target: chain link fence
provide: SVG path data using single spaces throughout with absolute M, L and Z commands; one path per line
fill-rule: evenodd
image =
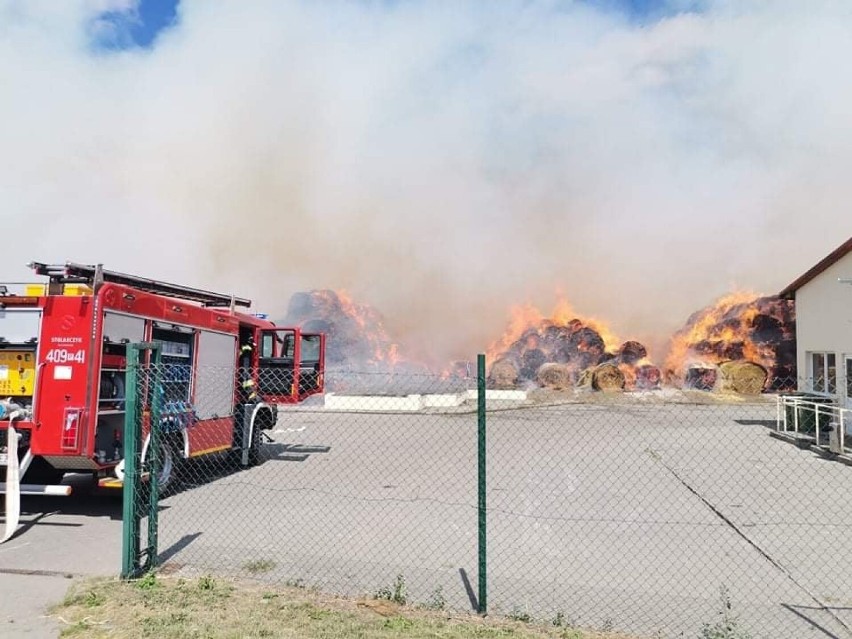
M 842 407 L 805 394 L 753 394 L 672 388 L 630 392 L 600 392 L 589 389 L 484 390 L 484 411 L 480 411 L 477 371 L 438 376 L 329 371 L 325 392 L 298 404 L 280 404 L 269 417 L 227 369 L 198 368 L 193 382 L 206 399 L 191 404 L 168 389 L 176 371 L 164 366 L 139 369 L 138 393 L 143 405 L 159 395 L 160 459 L 158 522 L 158 570 L 190 576 L 210 573 L 349 595 L 388 598 L 446 610 L 469 611 L 483 608 L 480 595 L 487 591 L 487 614 L 547 622 L 560 627 L 616 631 L 632 637 L 852 637 L 852 505 L 849 498 L 852 476 L 844 446 L 852 420 Z M 261 394 L 290 386 L 286 372 L 258 371 Z M 485 475 L 478 473 L 478 434 L 487 435 Z M 142 407 L 141 465 L 152 470 L 144 436 L 148 429 Z M 242 395 L 249 403 L 237 412 L 235 430 L 231 398 Z M 766 388 L 796 388 L 798 380 L 775 380 Z M 488 521 L 482 529 L 481 505 Z

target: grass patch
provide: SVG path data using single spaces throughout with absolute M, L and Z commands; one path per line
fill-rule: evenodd
M 726 587 L 722 586 L 720 589 L 720 608 L 718 614 L 719 619 L 714 624 L 705 624 L 700 635 L 701 639 L 752 639 L 751 633 L 741 627 L 738 617 L 733 612 L 730 596 Z
M 403 584 L 398 581 L 389 591 L 389 597 L 356 599 L 328 596 L 300 588 L 271 589 L 257 584 L 233 582 L 207 576 L 195 579 L 156 576 L 151 574 L 131 583 L 112 579 L 97 579 L 76 583 L 63 602 L 52 609 L 51 613 L 60 623 L 63 637 L 103 638 L 107 637 L 164 639 L 285 637 L 293 639 L 324 639 L 332 637 L 423 639 L 437 637 L 444 639 L 485 639 L 503 637 L 518 639 L 554 638 L 569 639 L 616 639 L 625 635 L 611 635 L 502 619 L 483 619 L 474 615 L 455 614 L 401 604 Z
M 407 602 L 407 593 L 404 575 L 398 575 L 392 587 L 388 588 L 383 588 L 376 592 L 374 596 L 378 599 L 388 600 L 400 605 L 405 605 Z
M 276 567 L 276 563 L 274 561 L 266 559 L 257 560 L 248 562 L 243 566 L 246 571 L 253 574 L 263 573 L 271 571 Z

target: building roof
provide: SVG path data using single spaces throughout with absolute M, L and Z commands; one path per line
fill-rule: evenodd
M 790 299 L 794 298 L 795 292 L 809 282 L 815 278 L 846 255 L 852 251 L 852 236 L 850 238 L 781 291 L 778 295 L 783 298 Z

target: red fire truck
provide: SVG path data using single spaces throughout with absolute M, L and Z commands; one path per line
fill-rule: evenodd
M 236 310 L 250 307 L 250 300 L 106 270 L 101 265 L 32 263 L 28 265 L 48 282 L 22 285 L 24 291 L 10 291 L 11 285 L 0 285 L 0 465 L 6 466 L 6 481 L 0 487 L 6 495 L 6 538 L 10 537 L 18 523 L 19 494 L 69 495 L 72 487 L 60 483 L 65 472 L 89 473 L 103 486 L 121 486 L 128 343 L 159 342 L 162 396 L 161 417 L 164 454 L 159 484 L 166 491 L 188 459 L 212 454 L 256 461 L 263 443 L 262 431 L 272 429 L 277 420 L 279 404 L 297 403 L 324 390 L 325 335 L 276 325 L 262 316 Z M 253 391 L 249 420 L 236 417 L 246 412 L 246 386 Z M 246 438 L 243 423 L 251 430 Z

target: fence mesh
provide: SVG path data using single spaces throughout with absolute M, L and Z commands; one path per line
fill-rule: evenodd
M 851 423 L 843 409 L 824 403 L 782 406 L 777 393 L 742 394 L 669 388 L 637 392 L 598 392 L 587 388 L 556 391 L 535 388 L 524 390 L 487 390 L 487 582 L 489 615 L 548 622 L 562 627 L 617 631 L 632 637 L 852 637 L 852 580 L 847 551 L 852 551 L 851 469 L 837 449 Z M 169 389 L 174 369 L 141 369 L 139 391 L 150 392 L 154 378 L 160 376 L 163 469 L 159 518 L 159 569 L 189 576 L 212 573 L 356 596 L 392 597 L 447 610 L 470 611 L 478 608 L 477 372 L 448 377 L 352 372 L 327 373 L 327 392 L 296 404 L 278 404 L 274 417 L 243 438 L 241 415 L 255 411 L 256 403 L 238 411 L 235 429 L 231 397 L 241 392 L 232 371 L 201 367 L 195 374 L 196 403 Z M 261 389 L 286 388 L 292 381 L 282 372 L 259 371 Z M 800 380 L 782 380 L 767 388 L 795 388 Z

